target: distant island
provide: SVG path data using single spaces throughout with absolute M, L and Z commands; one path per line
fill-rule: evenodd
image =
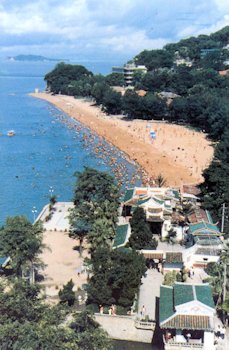
M 15 61 L 43 61 L 41 62 L 48 61 L 57 61 L 55 62 L 64 61 L 69 61 L 65 59 L 61 59 L 49 58 L 43 56 L 37 55 L 18 55 L 16 56 L 11 56 L 7 57 L 8 60 Z

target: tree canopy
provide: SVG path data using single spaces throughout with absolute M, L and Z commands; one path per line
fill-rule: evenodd
M 40 222 L 36 222 L 34 225 L 28 221 L 27 217 L 21 216 L 16 216 L 14 217 L 8 217 L 5 225 L 0 231 L 0 248 L 1 254 L 11 257 L 12 262 L 12 266 L 16 274 L 20 276 L 22 272 L 22 268 L 29 264 L 35 264 L 39 263 L 39 254 L 41 253 L 43 245 L 42 242 L 42 226 Z
M 120 250 L 119 249 L 111 251 L 107 249 L 98 249 L 92 254 L 91 260 L 92 266 L 92 276 L 88 288 L 88 302 L 91 303 L 106 305 L 116 304 L 125 307 L 130 307 L 133 303 L 136 292 L 137 293 L 142 277 L 146 271 L 146 267 L 144 257 L 136 252 L 128 249 Z
M 106 173 L 88 167 L 81 173 L 76 173 L 77 179 L 74 194 L 74 204 L 75 206 L 70 215 L 71 229 L 71 236 L 79 238 L 82 243 L 84 237 L 86 237 L 90 231 L 89 241 L 95 244 L 96 238 L 100 240 L 100 228 L 104 232 L 108 240 L 112 238 L 115 232 L 115 224 L 117 220 L 119 201 L 119 194 L 115 183 L 113 177 Z M 105 227 L 102 227 L 104 223 Z
M 40 292 L 40 288 L 36 285 L 28 285 L 24 280 L 17 280 L 5 285 L 0 285 L 0 342 L 2 350 L 47 350 L 51 349 L 70 350 L 99 350 L 111 350 L 111 343 L 106 334 L 92 318 L 89 314 L 78 314 L 72 318 L 72 323 L 66 322 L 68 314 L 66 310 L 59 306 L 50 306 L 41 299 Z
M 131 236 L 129 239 L 129 243 L 130 247 L 137 250 L 146 249 L 156 249 L 156 248 L 158 244 L 157 240 L 152 237 L 152 233 L 148 224 L 146 221 L 146 216 L 144 211 L 143 208 L 137 207 L 133 213 L 131 220 L 130 218 L 131 232 Z

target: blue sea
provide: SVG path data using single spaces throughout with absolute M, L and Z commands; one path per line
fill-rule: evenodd
M 114 174 L 121 173 L 124 181 L 120 190 L 134 178 L 136 183 L 140 182 L 137 167 L 126 160 L 125 156 L 116 149 L 99 139 L 87 129 L 82 127 L 79 123 L 73 120 L 47 102 L 29 96 L 28 92 L 33 92 L 35 88 L 45 89 L 44 75 L 55 67 L 55 62 L 21 62 L 1 61 L 0 66 L 0 202 L 0 225 L 3 225 L 7 216 L 25 215 L 32 221 L 42 208 L 49 200 L 51 194 L 56 194 L 58 201 L 68 201 L 72 199 L 75 180 L 74 173 L 78 171 L 82 171 L 84 167 L 88 166 Z M 109 63 L 101 62 L 87 63 L 80 62 L 95 73 L 107 74 L 111 72 L 111 66 L 120 62 Z M 12 129 L 17 133 L 12 137 L 7 136 L 7 132 Z M 111 161 L 111 157 L 115 157 L 115 164 Z

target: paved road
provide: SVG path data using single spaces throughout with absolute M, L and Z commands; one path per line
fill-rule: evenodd
M 141 315 L 141 311 L 144 304 L 145 310 L 145 315 L 148 315 L 150 320 L 155 320 L 156 314 L 156 298 L 159 298 L 160 294 L 160 286 L 162 283 L 164 278 L 162 274 L 160 273 L 155 269 L 148 269 L 145 277 L 142 278 L 142 284 L 140 288 L 139 297 L 138 310 L 139 318 Z

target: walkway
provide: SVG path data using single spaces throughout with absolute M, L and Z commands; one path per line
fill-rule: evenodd
M 48 231 L 55 231 L 53 230 L 60 231 L 69 231 L 70 226 L 68 218 L 69 214 L 69 210 L 73 208 L 74 206 L 72 202 L 56 202 L 54 206 L 54 210 L 50 220 L 46 222 L 45 219 L 48 214 L 49 216 L 49 205 L 46 205 L 41 212 L 36 220 L 40 220 L 43 221 L 43 227 Z
M 209 275 L 203 270 L 205 269 L 199 268 L 195 268 L 191 270 L 195 273 L 194 274 L 192 277 L 188 277 L 186 282 L 188 283 L 195 284 L 203 283 L 203 280 L 209 277 Z
M 164 278 L 162 274 L 160 273 L 155 269 L 148 269 L 146 273 L 146 277 L 142 277 L 142 284 L 140 288 L 139 297 L 138 310 L 139 318 L 143 305 L 145 306 L 145 315 L 148 315 L 150 320 L 155 320 L 156 314 L 156 298 L 159 298 L 160 294 L 160 286 L 162 283 Z
M 118 316 L 101 315 L 96 313 L 95 316 L 96 320 L 107 333 L 113 339 L 123 340 L 136 342 L 151 343 L 153 336 L 153 331 L 151 330 L 137 329 L 135 326 L 135 321 L 134 317 L 128 316 L 122 316 L 116 315 Z

